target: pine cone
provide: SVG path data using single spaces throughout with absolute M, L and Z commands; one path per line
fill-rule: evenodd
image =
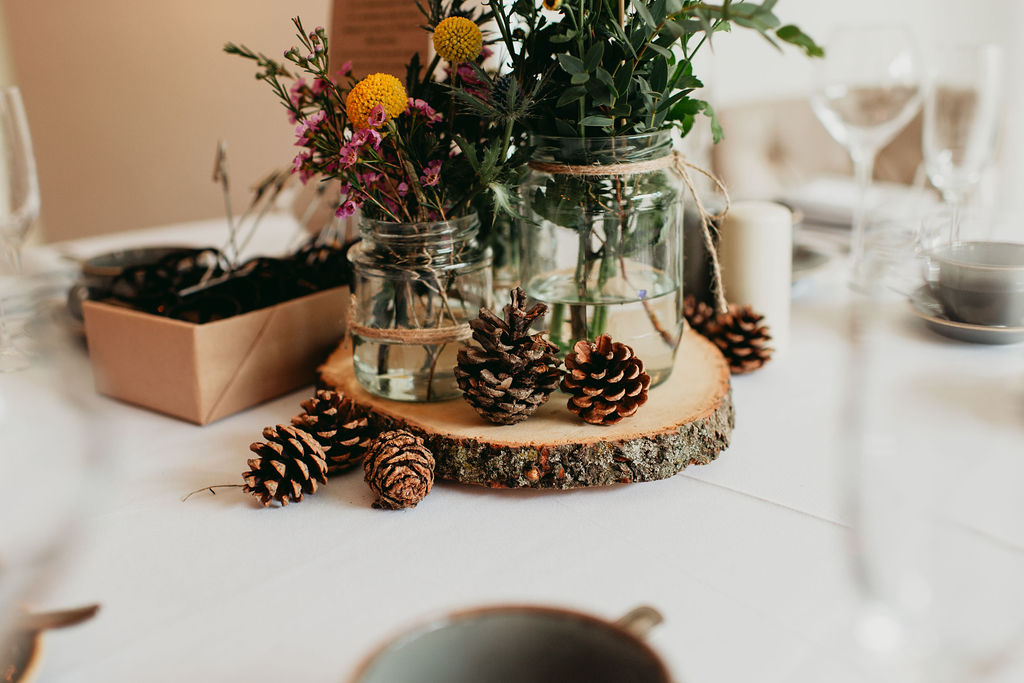
M 728 362 L 732 374 L 743 374 L 759 369 L 771 358 L 773 351 L 767 344 L 771 339 L 769 328 L 761 323 L 764 317 L 753 311 L 750 306 L 739 307 L 735 304 L 730 304 L 727 313 L 718 315 L 706 323 L 702 332 L 722 353 Z
M 693 295 L 687 295 L 684 300 L 684 316 L 691 329 L 702 335 L 707 323 L 715 318 L 715 309 L 702 301 L 697 301 Z
M 365 411 L 361 410 L 348 398 L 333 390 L 317 390 L 314 396 L 302 402 L 303 414 L 293 417 L 292 424 L 311 434 L 324 450 L 329 477 L 352 469 L 360 463 L 373 436 Z
M 433 485 L 435 461 L 430 451 L 424 446 L 422 438 L 404 430 L 383 432 L 371 445 L 363 462 L 366 481 L 379 498 L 373 507 L 392 509 L 414 507 L 429 493 Z
M 523 421 L 545 403 L 558 385 L 561 374 L 556 347 L 545 339 L 543 333 L 529 334 L 531 323 L 546 312 L 547 306 L 539 302 L 525 311 L 526 294 L 518 287 L 510 292 L 510 304 L 504 307 L 504 322 L 488 309 L 482 308 L 477 319 L 470 321 L 474 339 L 480 346 L 468 345 L 460 349 L 454 374 L 465 398 L 481 417 L 494 423 L 509 425 Z
M 246 485 L 242 489 L 255 495 L 264 506 L 269 506 L 273 500 L 285 506 L 291 501 L 300 502 L 305 493 L 316 493 L 318 483 L 326 483 L 327 468 L 322 448 L 311 435 L 300 429 L 286 425 L 279 425 L 275 428 L 269 426 L 262 431 L 265 442 L 253 443 L 249 449 L 259 457 L 248 459 L 249 471 L 242 474 Z
M 594 342 L 578 341 L 565 361 L 567 371 L 561 382 L 561 390 L 572 395 L 567 407 L 588 423 L 603 425 L 614 424 L 633 414 L 646 402 L 651 379 L 644 371 L 644 362 L 635 356 L 632 348 L 627 345 L 612 341 L 608 335 L 602 335 Z

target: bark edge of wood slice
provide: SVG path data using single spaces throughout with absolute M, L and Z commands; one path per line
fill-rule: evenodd
M 670 477 L 688 466 L 712 463 L 729 444 L 735 421 L 728 365 L 718 350 L 702 336 L 688 329 L 681 339 L 672 376 L 650 392 L 649 401 L 632 417 L 610 427 L 585 424 L 566 408 L 567 396 L 559 391 L 529 419 L 516 425 L 498 426 L 485 421 L 462 399 L 431 403 L 400 402 L 381 398 L 364 391 L 355 376 L 350 342 L 341 344 L 319 369 L 321 382 L 342 392 L 358 405 L 369 409 L 380 430 L 402 428 L 422 435 L 435 457 L 437 478 L 496 488 L 542 488 L 567 489 L 656 480 Z

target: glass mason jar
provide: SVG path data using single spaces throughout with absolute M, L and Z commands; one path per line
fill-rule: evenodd
M 535 136 L 530 172 L 520 187 L 521 207 L 525 221 L 520 225 L 522 286 L 530 297 L 549 304 L 547 323 L 550 340 L 566 353 L 580 339 L 592 340 L 604 333 L 634 348 L 655 385 L 669 377 L 683 326 L 683 295 L 682 182 L 673 168 L 672 141 L 670 130 L 631 136 L 586 138 Z
M 362 240 L 348 252 L 354 268 L 350 325 L 355 373 L 361 385 L 371 393 L 389 399 L 407 401 L 441 401 L 461 396 L 453 372 L 460 343 L 472 336 L 467 322 L 477 316 L 481 306 L 492 306 L 491 251 L 477 243 L 479 223 L 475 214 L 446 221 L 410 223 L 399 223 L 361 218 L 359 224 Z

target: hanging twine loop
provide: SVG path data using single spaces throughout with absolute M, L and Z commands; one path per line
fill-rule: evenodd
M 701 222 L 703 240 L 711 261 L 713 278 L 712 289 L 718 310 L 723 313 L 727 312 L 728 306 L 724 293 L 721 268 L 712 233 L 712 221 L 721 220 L 728 212 L 730 204 L 729 195 L 722 181 L 709 171 L 691 163 L 677 150 L 671 154 L 649 160 L 616 164 L 592 165 L 570 165 L 533 161 L 528 164 L 531 169 L 551 174 L 590 177 L 637 174 L 672 168 L 680 176 L 694 200 Z M 703 203 L 690 173 L 691 169 L 709 178 L 723 197 L 725 202 L 724 208 L 716 213 L 710 213 Z
M 348 312 L 348 329 L 351 334 L 358 335 L 364 339 L 385 343 L 425 345 L 437 345 L 465 341 L 472 338 L 472 328 L 467 323 L 429 328 L 376 328 L 364 326 L 355 322 L 356 298 L 352 296 Z

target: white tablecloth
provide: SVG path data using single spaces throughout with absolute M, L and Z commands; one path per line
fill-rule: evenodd
M 857 602 L 846 554 L 849 518 L 843 500 L 844 379 L 850 352 L 848 293 L 839 263 L 795 288 L 790 350 L 758 373 L 733 378 L 736 425 L 732 444 L 717 461 L 663 481 L 570 492 L 488 490 L 442 483 L 414 511 L 390 512 L 371 509 L 372 495 L 358 474 L 334 480 L 318 494 L 285 509 L 263 509 L 237 488 L 180 499 L 203 485 L 239 482 L 252 443 L 265 425 L 288 421 L 309 389 L 297 392 L 202 428 L 104 398 L 92 397 L 107 441 L 107 477 L 91 502 L 80 550 L 45 606 L 102 602 L 99 617 L 81 627 L 49 633 L 41 681 L 339 681 L 381 641 L 424 618 L 464 606 L 501 603 L 539 603 L 569 606 L 612 619 L 642 602 L 657 607 L 667 619 L 649 638 L 679 680 L 696 683 L 793 683 L 862 681 L 849 630 Z M 930 419 L 957 444 L 984 434 L 984 444 L 1024 456 L 1024 349 L 955 343 L 926 330 L 901 300 L 880 302 L 875 320 L 884 348 L 874 367 L 917 393 L 903 405 L 909 420 Z M 120 245 L 168 240 L 219 243 L 224 228 L 212 223 L 61 244 L 56 250 L 81 255 Z M 1006 531 L 1015 552 L 1024 553 L 1024 520 L 1012 520 Z M 1024 681 L 1021 662 L 998 680 Z M 89 373 L 83 351 L 78 373 Z

